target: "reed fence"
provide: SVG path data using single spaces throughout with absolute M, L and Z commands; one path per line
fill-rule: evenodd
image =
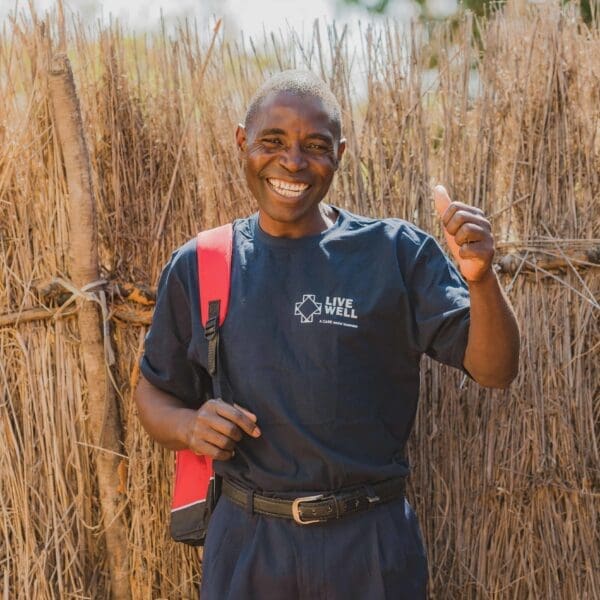
M 507 391 L 484 390 L 448 369 L 424 359 L 420 407 L 409 451 L 414 471 L 409 496 L 420 517 L 429 553 L 431 598 L 522 598 L 591 599 L 600 597 L 599 347 L 600 181 L 600 37 L 597 25 L 586 26 L 573 11 L 545 6 L 516 15 L 500 13 L 488 22 L 467 17 L 454 24 L 400 26 L 392 21 L 351 30 L 323 22 L 303 34 L 291 29 L 270 33 L 260 40 L 233 38 L 184 21 L 175 33 L 138 35 L 118 25 L 86 28 L 72 14 L 19 15 L 4 24 L 0 40 L 0 585 L 3 598 L 110 598 L 193 598 L 201 575 L 200 553 L 170 542 L 167 531 L 172 455 L 156 446 L 140 428 L 131 399 L 159 273 L 173 250 L 201 230 L 256 210 L 244 183 L 233 135 L 251 93 L 268 75 L 287 67 L 308 67 L 326 79 L 341 101 L 348 148 L 329 200 L 335 204 L 367 215 L 404 217 L 439 235 L 431 197 L 432 183 L 444 182 L 454 197 L 481 207 L 490 215 L 497 241 L 496 264 L 523 329 L 520 376 Z M 73 145 L 60 130 L 61 119 L 77 119 L 77 111 L 58 99 L 57 82 L 68 80 L 68 66 L 58 53 L 66 52 L 72 65 L 88 158 L 72 172 Z M 86 221 L 73 221 L 73 200 L 89 198 L 93 211 Z M 91 270 L 79 269 L 86 256 Z

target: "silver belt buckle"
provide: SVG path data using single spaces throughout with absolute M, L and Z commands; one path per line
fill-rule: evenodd
M 316 501 L 321 499 L 325 496 L 322 494 L 317 495 L 308 496 L 297 498 L 292 502 L 292 512 L 293 520 L 297 523 L 301 525 L 305 525 L 309 524 L 323 522 L 319 519 L 313 520 L 302 520 L 299 511 L 299 504 L 302 502 L 307 502 Z

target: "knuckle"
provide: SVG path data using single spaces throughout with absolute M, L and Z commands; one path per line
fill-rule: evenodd
M 210 421 L 210 417 L 211 417 L 210 413 L 198 413 L 195 420 L 194 427 L 195 430 L 205 430 L 208 425 Z
M 215 401 L 211 399 L 210 399 L 205 402 L 201 406 L 198 411 L 198 415 L 200 416 L 204 416 L 215 412 Z
M 459 210 L 452 216 L 447 226 L 449 230 L 453 228 L 455 232 L 465 225 L 466 217 L 464 211 Z

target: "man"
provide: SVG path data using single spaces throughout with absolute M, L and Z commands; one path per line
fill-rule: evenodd
M 141 364 L 142 377 L 135 394 L 141 422 L 153 438 L 170 449 L 189 449 L 215 458 L 214 470 L 224 478 L 224 491 L 212 517 L 204 550 L 202 599 L 286 598 L 424 598 L 427 576 L 426 557 L 416 517 L 404 497 L 404 481 L 409 469 L 403 453 L 417 407 L 421 353 L 461 369 L 484 386 L 506 387 L 516 375 L 520 340 L 515 319 L 492 268 L 493 244 L 490 225 L 479 209 L 450 200 L 441 185 L 433 191 L 448 242 L 464 280 L 430 236 L 400 218 L 379 220 L 360 217 L 322 202 L 345 150 L 338 103 L 323 82 L 310 73 L 294 71 L 277 74 L 258 91 L 236 136 L 248 185 L 258 204 L 258 214 L 235 222 L 230 308 L 221 333 L 222 398 L 198 404 L 206 390 L 207 347 L 198 312 L 195 239 L 175 250 L 161 276 L 156 308 Z

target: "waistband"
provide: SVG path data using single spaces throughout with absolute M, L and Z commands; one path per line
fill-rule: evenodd
M 293 519 L 297 524 L 304 525 L 315 523 L 319 523 L 341 518 L 346 515 L 368 510 L 376 506 L 405 496 L 405 478 L 396 478 L 361 486 L 354 486 L 350 489 L 299 497 L 293 500 L 269 497 L 258 494 L 229 480 L 224 479 L 222 485 L 222 493 L 236 504 L 245 508 L 251 508 L 253 512 L 273 517 Z

